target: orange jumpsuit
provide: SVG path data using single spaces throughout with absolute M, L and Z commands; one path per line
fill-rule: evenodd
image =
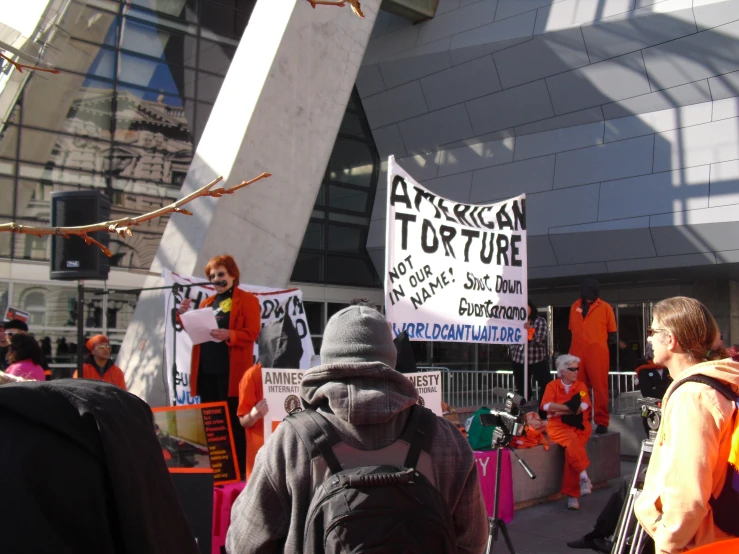
M 262 365 L 258 363 L 247 370 L 241 380 L 239 387 L 239 402 L 237 410 L 238 417 L 242 417 L 250 413 L 256 403 L 263 399 Z M 244 428 L 246 433 L 246 480 L 248 481 L 254 466 L 256 455 L 258 451 L 264 444 L 264 419 L 260 419 L 251 427 Z
M 602 425 L 608 427 L 610 419 L 608 408 L 608 376 L 610 364 L 610 358 L 608 346 L 608 334 L 617 330 L 614 312 L 610 304 L 597 298 L 591 305 L 586 317 L 582 318 L 581 299 L 572 304 L 570 311 L 569 326 L 572 336 L 572 340 L 569 353 L 580 358 L 578 380 L 583 381 L 588 389 L 593 388 L 594 406 L 593 405 L 595 425 Z
M 586 451 L 585 446 L 591 434 L 592 427 L 589 420 L 591 403 L 586 386 L 582 381 L 575 381 L 567 390 L 561 379 L 557 379 L 547 384 L 541 403 L 541 409 L 545 411 L 545 406 L 552 402 L 562 404 L 568 401 L 574 394 L 579 393 L 582 402 L 588 405 L 583 414 L 583 420 L 584 430 L 578 429 L 562 422 L 559 417 L 548 417 L 547 432 L 549 439 L 563 447 L 565 451 L 565 460 L 561 492 L 567 496 L 580 497 L 580 473 L 589 467 L 590 463 Z

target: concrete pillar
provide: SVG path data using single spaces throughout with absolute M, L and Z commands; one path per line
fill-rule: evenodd
M 145 286 L 161 286 L 160 270 L 167 268 L 177 272 L 202 276 L 206 261 L 216 254 L 231 253 L 239 265 L 243 282 L 279 287 L 287 285 L 315 200 L 378 11 L 380 0 L 362 0 L 365 19 L 358 18 L 348 7 L 319 6 L 314 10 L 306 0 L 260 0 L 256 5 L 204 131 L 182 189 L 183 197 L 221 174 L 229 187 L 267 170 L 274 176 L 222 199 L 198 199 L 187 206 L 194 216 L 173 215 L 167 226 Z M 129 389 L 153 405 L 167 404 L 163 355 L 165 294 L 150 292 L 141 295 L 117 360 L 124 370 Z

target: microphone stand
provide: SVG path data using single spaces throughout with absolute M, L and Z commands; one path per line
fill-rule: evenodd
M 92 294 L 98 295 L 116 293 L 136 294 L 137 295 L 144 291 L 167 290 L 171 290 L 174 300 L 174 305 L 169 315 L 172 319 L 173 331 L 172 341 L 173 349 L 173 356 L 171 370 L 172 385 L 174 389 L 171 399 L 172 406 L 176 405 L 177 396 L 176 392 L 177 368 L 177 329 L 178 321 L 177 317 L 178 309 L 178 305 L 182 300 L 181 296 L 184 289 L 196 286 L 212 286 L 215 284 L 225 286 L 225 281 L 215 282 L 205 282 L 191 283 L 183 284 L 177 283 L 167 286 L 142 288 L 138 289 L 126 289 L 120 290 L 112 289 L 97 291 Z

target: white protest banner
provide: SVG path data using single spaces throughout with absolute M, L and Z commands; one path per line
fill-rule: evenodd
M 308 369 L 314 352 L 305 312 L 302 301 L 302 291 L 296 288 L 290 289 L 276 289 L 240 283 L 239 288 L 255 295 L 260 302 L 261 312 L 261 326 L 283 318 L 285 313 L 289 314 L 301 339 L 303 353 L 299 368 Z M 174 300 L 169 294 L 165 309 L 165 343 L 167 363 L 165 368 L 170 391 L 174 392 L 176 405 L 186 405 L 199 403 L 199 399 L 190 396 L 190 368 L 192 345 L 191 339 L 176 320 L 171 312 Z M 204 299 L 216 293 L 211 286 L 184 287 L 184 296 L 192 299 L 194 307 L 198 307 Z M 195 277 L 179 275 L 165 269 L 163 272 L 164 284 L 168 286 L 175 284 L 185 285 L 204 281 Z M 173 384 L 171 371 L 173 356 L 173 335 L 176 331 L 177 347 L 177 374 Z M 258 356 L 258 349 L 255 343 L 254 356 Z
M 291 412 L 302 407 L 299 393 L 301 380 L 305 374 L 305 370 L 281 369 L 272 369 L 262 368 L 263 397 L 267 401 L 268 411 L 264 418 L 264 439 L 265 443 L 283 419 Z
M 454 202 L 436 195 L 416 182 L 390 156 L 389 161 L 386 245 L 385 298 L 386 315 L 395 336 L 405 330 L 411 340 L 424 340 L 510 344 L 525 342 L 524 324 L 527 318 L 527 251 L 525 205 L 525 195 L 497 203 L 476 205 Z
M 443 416 L 442 401 L 442 392 L 441 371 L 428 371 L 430 372 L 410 373 L 404 375 L 411 380 L 416 387 L 419 393 L 419 404 L 428 408 L 438 416 Z

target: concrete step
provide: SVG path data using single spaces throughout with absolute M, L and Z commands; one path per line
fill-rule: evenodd
M 536 475 L 536 479 L 530 479 L 512 454 L 511 458 L 515 509 L 517 509 L 554 499 L 559 495 L 564 464 L 564 449 L 553 443 L 548 451 L 542 446 L 516 450 L 517 454 L 526 462 Z M 611 431 L 603 435 L 592 435 L 586 447 L 591 466 L 587 470 L 594 487 L 598 488 L 604 486 L 610 480 L 620 477 L 620 448 L 621 442 L 619 433 Z

